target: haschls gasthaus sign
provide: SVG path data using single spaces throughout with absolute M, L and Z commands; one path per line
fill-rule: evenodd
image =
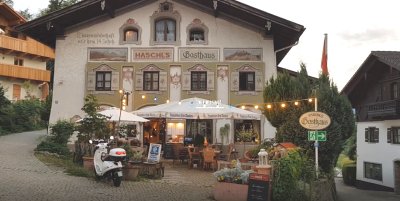
M 331 122 L 331 121 L 330 117 L 326 114 L 321 112 L 307 112 L 300 116 L 299 122 L 301 125 L 303 127 L 310 130 L 320 130 L 325 128 L 329 126 Z

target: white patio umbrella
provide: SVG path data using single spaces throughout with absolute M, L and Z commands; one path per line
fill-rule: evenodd
M 238 108 L 228 105 L 222 103 L 217 101 L 210 101 L 205 99 L 197 98 L 188 98 L 190 99 L 185 99 L 178 102 L 173 102 L 162 104 L 155 106 L 145 108 L 131 112 L 137 115 L 148 118 L 172 118 L 198 119 L 244 119 L 259 120 L 261 115 L 261 114 L 256 113 Z
M 109 121 L 118 121 L 120 120 L 122 122 L 145 122 L 150 121 L 146 119 L 131 113 L 127 112 L 123 110 L 120 110 L 120 108 L 112 107 L 111 108 L 98 112 L 98 113 L 103 115 L 109 118 Z M 120 119 L 120 115 L 121 113 L 121 117 Z

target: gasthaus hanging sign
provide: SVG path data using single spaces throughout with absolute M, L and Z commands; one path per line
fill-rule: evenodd
M 303 127 L 310 130 L 319 130 L 324 129 L 330 125 L 331 121 L 330 117 L 326 114 L 321 112 L 315 112 L 309 112 L 305 113 L 300 117 L 299 122 L 301 125 Z

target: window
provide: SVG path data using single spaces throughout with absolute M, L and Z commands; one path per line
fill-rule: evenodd
M 392 101 L 393 99 L 397 99 L 399 97 L 398 88 L 398 84 L 396 83 L 392 83 L 390 89 L 391 97 Z
M 111 71 L 97 71 L 96 74 L 96 90 L 99 91 L 111 91 Z
M 176 39 L 176 24 L 175 20 L 171 19 L 162 19 L 155 22 L 156 29 L 155 36 L 157 42 L 164 42 L 175 41 Z
M 173 9 L 173 4 L 170 2 L 164 2 L 160 4 L 159 10 L 153 13 L 153 14 L 150 18 L 150 25 L 151 23 L 150 31 L 151 35 L 150 40 L 150 45 L 180 45 L 180 25 L 181 17 L 179 13 Z
M 254 91 L 255 89 L 255 72 L 240 72 L 239 75 L 239 90 L 242 91 Z
M 207 72 L 205 71 L 192 71 L 191 74 L 191 90 L 194 91 L 207 91 Z
M 193 42 L 203 42 L 205 38 L 204 35 L 204 31 L 199 29 L 192 29 L 190 32 L 190 41 Z
M 129 18 L 119 29 L 119 44 L 123 45 L 124 44 L 133 44 L 140 45 L 141 43 L 141 27 L 140 27 L 135 19 Z
M 208 28 L 200 19 L 196 18 L 187 26 L 187 39 L 186 41 L 188 45 L 195 44 L 200 44 L 207 45 L 208 43 Z
M 364 162 L 364 177 L 367 178 L 376 180 L 381 181 L 382 181 L 382 165 L 380 164 L 371 163 L 367 162 Z
M 145 71 L 143 75 L 144 77 L 144 85 L 143 90 L 146 91 L 158 91 L 159 89 L 159 72 L 157 71 Z
M 365 128 L 365 142 L 376 143 L 380 142 L 379 141 L 379 128 L 373 127 L 367 127 L 369 128 Z
M 24 60 L 20 58 L 14 58 L 14 65 L 23 66 L 23 62 Z
M 393 128 L 388 128 L 387 133 L 387 142 L 390 143 L 396 144 L 400 144 L 400 127 L 391 127 Z
M 138 30 L 134 29 L 128 29 L 124 31 L 124 40 L 125 42 L 129 42 L 138 41 Z

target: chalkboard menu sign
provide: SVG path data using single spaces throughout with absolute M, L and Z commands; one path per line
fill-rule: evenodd
M 269 201 L 269 175 L 265 175 L 253 173 L 249 176 L 248 192 L 247 201 Z
M 173 159 L 174 157 L 173 149 L 173 145 L 171 144 L 167 144 L 169 143 L 165 144 L 164 148 L 163 152 L 164 150 L 164 158 L 167 159 Z

